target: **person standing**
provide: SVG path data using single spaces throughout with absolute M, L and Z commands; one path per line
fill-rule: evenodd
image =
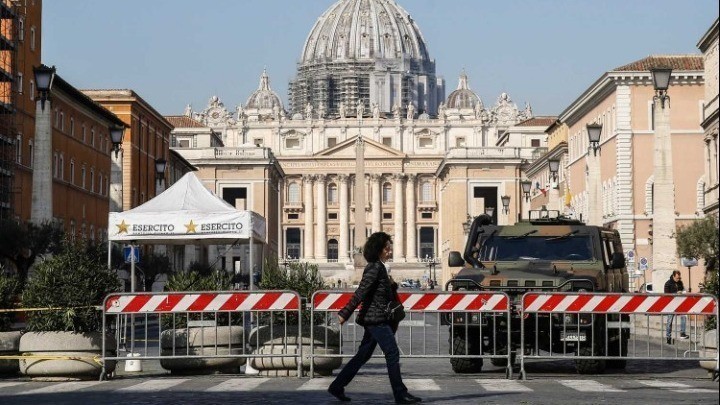
M 338 312 L 338 318 L 341 325 L 349 318 L 358 306 L 362 305 L 355 322 L 364 327 L 364 334 L 357 352 L 353 358 L 348 362 L 328 388 L 329 393 L 342 401 L 351 401 L 344 393 L 345 387 L 350 383 L 360 369 L 371 357 L 378 344 L 385 355 L 388 373 L 395 401 L 399 404 L 421 403 L 422 399 L 409 394 L 407 388 L 403 383 L 400 369 L 399 350 L 394 336 L 398 324 L 389 320 L 386 309 L 397 293 L 397 285 L 389 275 L 385 264 L 392 256 L 392 241 L 390 235 L 381 231 L 370 235 L 363 248 L 363 255 L 368 263 L 364 270 L 361 282 L 347 305 Z
M 673 294 L 684 293 L 685 291 L 683 283 L 681 279 L 681 275 L 679 270 L 674 270 L 671 276 L 664 286 L 664 293 L 669 294 Z M 675 315 L 669 315 L 666 327 L 666 336 L 667 344 L 672 344 L 672 326 Z M 686 319 L 684 315 L 679 315 L 680 323 L 680 339 L 685 340 L 690 338 L 686 333 Z

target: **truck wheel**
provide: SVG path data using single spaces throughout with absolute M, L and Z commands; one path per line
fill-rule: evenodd
M 606 361 L 602 359 L 579 359 L 575 361 L 576 370 L 580 374 L 601 374 L 605 371 L 606 365 Z M 585 347 L 580 349 L 579 354 L 581 356 L 590 356 L 593 354 L 590 347 Z M 599 353 L 596 349 L 595 354 Z
M 621 347 L 619 347 L 615 344 L 611 345 L 608 349 L 610 356 L 614 356 L 627 357 L 628 351 L 628 337 L 624 337 L 622 340 Z M 627 360 L 623 359 L 613 359 L 606 362 L 608 368 L 620 370 L 624 370 L 627 365 Z M 618 349 L 620 349 L 620 353 L 618 353 Z
M 476 373 L 481 371 L 483 364 L 483 359 L 455 358 L 451 358 L 450 361 L 452 368 L 455 373 Z M 459 337 L 453 337 L 453 350 L 450 354 L 463 355 L 466 353 L 466 343 L 464 339 Z M 474 353 L 468 348 L 467 354 L 480 354 L 478 353 Z

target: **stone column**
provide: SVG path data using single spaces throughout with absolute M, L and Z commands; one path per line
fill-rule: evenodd
M 416 214 L 417 210 L 416 203 L 416 188 L 415 188 L 417 176 L 418 175 L 412 174 L 407 175 L 406 194 L 406 204 L 407 226 L 406 234 L 407 236 L 407 245 L 406 256 L 409 261 L 413 261 L 417 258 L 416 227 Z
M 403 262 L 405 259 L 405 254 L 404 231 L 403 227 L 404 223 L 403 206 L 403 182 L 406 176 L 402 173 L 399 173 L 392 176 L 395 182 L 394 225 L 394 262 Z
M 349 192 L 348 188 L 349 184 L 349 179 L 348 175 L 342 174 L 338 176 L 338 185 L 340 197 L 340 213 L 339 217 L 340 235 L 338 250 L 339 250 L 338 255 L 340 262 L 349 262 L 349 256 Z
M 600 155 L 600 150 L 597 151 L 597 155 L 589 148 L 587 155 L 587 164 L 588 168 L 587 175 L 588 205 L 588 225 L 601 226 L 603 225 L 603 217 L 602 219 L 603 209 L 601 184 Z
M 314 229 L 313 212 L 314 208 L 313 199 L 313 183 L 316 176 L 310 175 L 303 175 L 304 195 L 304 217 L 305 221 L 304 238 L 304 251 L 303 253 L 304 259 L 313 259 L 314 255 L 313 243 L 314 241 Z
M 654 159 L 653 212 L 652 281 L 656 289 L 660 288 L 670 276 L 673 270 L 677 270 L 675 228 L 675 217 L 674 194 L 671 135 L 669 122 L 670 104 L 666 101 L 665 106 L 661 106 L 660 100 L 655 100 L 654 114 L 655 118 Z
M 110 212 L 123 212 L 123 176 L 122 165 L 124 152 L 121 148 L 116 158 L 115 152 L 111 152 L 111 160 L 110 187 L 109 186 L 110 194 L 109 199 L 110 205 Z
M 381 175 L 377 174 L 371 174 L 370 178 L 372 193 L 372 232 L 378 232 L 382 231 L 381 219 L 382 217 L 382 206 L 381 185 L 383 179 Z
M 33 150 L 33 162 L 31 210 L 31 216 L 30 220 L 35 224 L 39 224 L 53 220 L 52 174 L 52 129 L 51 120 L 52 104 L 49 99 L 45 101 L 43 109 L 42 103 L 38 97 L 36 103 L 35 126 L 35 134 Z
M 317 175 L 317 233 L 315 241 L 315 259 L 326 259 L 327 255 L 327 236 L 326 232 L 327 218 L 326 177 L 325 175 Z

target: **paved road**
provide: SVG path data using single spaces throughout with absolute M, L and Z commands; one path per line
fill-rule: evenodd
M 325 392 L 330 378 L 266 378 L 226 375 L 196 377 L 125 377 L 103 382 L 92 381 L 76 382 L 40 382 L 21 380 L 0 380 L 0 402 L 11 404 L 134 404 L 191 404 L 195 405 L 240 402 L 247 404 L 331 404 L 338 403 Z M 616 403 L 631 404 L 667 403 L 718 404 L 718 385 L 708 379 L 663 377 L 642 375 L 583 378 L 576 375 L 556 375 L 552 378 L 540 377 L 524 381 L 506 380 L 497 373 L 487 373 L 460 377 L 449 375 L 431 378 L 414 376 L 406 374 L 405 383 L 413 393 L 424 398 L 424 403 L 451 404 L 612 404 Z M 369 365 L 348 388 L 347 393 L 355 403 L 393 403 L 383 365 L 378 362 Z

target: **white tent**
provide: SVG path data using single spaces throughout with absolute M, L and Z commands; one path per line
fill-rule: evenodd
M 162 193 L 146 203 L 125 212 L 109 212 L 109 245 L 113 242 L 123 242 L 131 245 L 140 244 L 155 244 L 166 245 L 170 244 L 205 245 L 235 244 L 240 240 L 248 240 L 250 247 L 250 269 L 253 269 L 253 242 L 265 243 L 266 231 L 265 219 L 257 213 L 250 211 L 239 211 L 206 188 L 194 174 L 188 173 Z M 108 262 L 110 259 L 110 245 L 108 251 Z
M 151 200 L 133 209 L 122 212 L 110 212 L 109 217 L 109 240 L 113 242 L 121 242 L 149 244 L 228 244 L 238 239 L 252 239 L 265 242 L 265 219 L 253 211 L 239 211 L 203 186 L 194 173 L 190 172 L 162 193 Z

